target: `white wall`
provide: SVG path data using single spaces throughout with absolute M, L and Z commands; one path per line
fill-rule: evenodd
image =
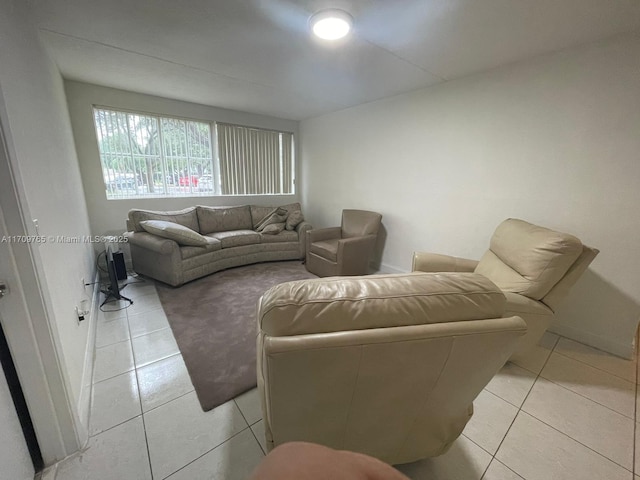
M 22 480 L 33 479 L 34 475 L 34 468 L 27 447 L 13 401 L 11 397 L 5 377 L 0 367 L 0 432 L 2 432 L 2 448 L 0 448 L 0 470 L 4 478 L 15 480 Z
M 125 200 L 107 200 L 101 168 L 92 112 L 93 105 L 103 106 L 119 109 L 206 121 L 220 121 L 264 128 L 279 129 L 296 133 L 299 122 L 201 105 L 77 82 L 67 81 L 66 88 L 68 103 L 90 219 L 92 235 L 120 234 L 126 230 L 125 222 L 130 208 L 141 208 L 155 210 L 175 210 L 197 205 L 234 205 L 249 204 L 280 205 L 299 200 L 299 195 L 278 195 L 258 197 L 250 196 L 229 196 L 141 199 Z
M 2 114 L 3 126 L 10 148 L 10 162 L 24 209 L 26 228 L 30 234 L 49 236 L 76 236 L 89 235 L 89 223 L 67 107 L 62 79 L 55 65 L 49 58 L 40 42 L 26 3 L 18 0 L 0 0 L 0 89 L 4 102 Z M 86 378 L 85 363 L 89 340 L 89 322 L 78 324 L 75 308 L 85 294 L 80 278 L 93 279 L 93 251 L 90 244 L 65 244 L 48 241 L 34 250 L 35 267 L 39 274 L 39 286 L 43 295 L 65 381 L 66 394 L 77 414 L 80 409 L 81 396 Z M 30 219 L 38 219 L 39 227 L 38 232 Z
M 304 206 L 307 217 L 316 227 L 338 224 L 342 208 L 361 208 L 382 212 L 387 239 L 381 260 L 386 271 L 408 271 L 413 251 L 420 250 L 477 258 L 486 250 L 491 233 L 500 221 L 511 216 L 577 235 L 584 242 L 602 251 L 560 310 L 554 330 L 624 356 L 631 354 L 634 334 L 640 315 L 640 139 L 640 38 L 626 37 L 580 49 L 564 52 L 300 122 L 300 133 L 303 164 Z

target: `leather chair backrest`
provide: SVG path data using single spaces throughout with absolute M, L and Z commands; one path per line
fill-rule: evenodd
M 342 221 L 341 226 L 342 234 L 342 238 L 346 238 L 369 235 L 376 235 L 380 226 L 382 217 L 379 213 L 362 210 L 344 209 L 342 213 Z
M 587 269 L 589 265 L 595 258 L 598 254 L 600 250 L 584 245 L 582 253 L 559 282 L 555 284 L 551 290 L 540 300 L 554 311 L 566 296 L 572 287 Z
M 483 276 L 470 273 L 437 274 L 414 273 L 408 274 L 309 280 L 278 285 L 264 294 L 259 304 L 258 385 L 262 403 L 265 432 L 269 447 L 293 440 L 302 440 L 369 454 L 392 464 L 405 463 L 444 453 L 463 430 L 472 413 L 472 402 L 509 357 L 527 327 L 520 317 L 501 318 L 505 299 L 499 289 Z
M 491 239 L 490 248 L 481 259 L 475 270 L 491 280 L 504 291 L 517 293 L 536 300 L 542 299 L 565 275 L 583 252 L 583 246 L 579 239 L 569 234 L 558 232 L 517 219 L 507 219 L 498 226 Z

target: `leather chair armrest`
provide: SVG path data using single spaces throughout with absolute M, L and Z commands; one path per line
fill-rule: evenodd
M 375 247 L 376 239 L 376 235 L 367 235 L 365 236 L 344 238 L 338 241 L 337 254 L 337 262 L 340 266 L 340 275 L 350 275 L 366 273 L 369 269 L 369 259 Z
M 316 229 L 307 231 L 307 238 L 310 243 L 337 238 L 341 238 L 341 227 L 328 227 L 330 228 Z
M 126 232 L 125 235 L 128 240 L 128 242 L 139 247 L 156 252 L 160 254 L 169 254 L 178 249 L 178 245 L 175 241 L 145 232 Z
M 477 260 L 468 259 L 457 257 L 426 252 L 413 252 L 412 271 L 430 272 L 434 273 L 441 272 L 473 272 L 478 264 Z
M 375 246 L 377 235 L 367 235 L 364 236 L 344 238 L 338 241 L 338 251 L 337 255 L 339 259 L 344 255 L 353 255 L 358 253 L 356 252 L 363 252 L 368 258 L 369 250 Z
M 328 227 L 330 228 L 316 229 L 306 230 L 305 245 L 305 256 L 310 252 L 311 245 L 313 242 L 327 240 L 341 237 L 341 232 L 342 232 L 340 227 Z

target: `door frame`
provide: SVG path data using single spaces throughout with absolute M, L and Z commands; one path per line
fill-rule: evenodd
M 86 440 L 78 415 L 72 406 L 70 391 L 60 355 L 61 350 L 55 326 L 51 320 L 49 295 L 37 245 L 29 242 L 0 242 L 0 276 L 9 284 L 9 293 L 0 300 L 0 318 L 33 424 L 45 466 L 51 465 L 81 448 Z M 12 141 L 3 93 L 0 88 L 0 237 L 26 237 L 36 235 L 35 227 L 31 221 L 16 154 Z

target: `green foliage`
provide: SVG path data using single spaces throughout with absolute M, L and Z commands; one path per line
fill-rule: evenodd
M 162 117 L 158 117 L 100 109 L 93 109 L 99 148 L 106 183 L 109 190 L 127 188 L 131 188 L 131 181 L 123 181 L 123 179 L 133 178 L 134 187 L 145 186 L 149 193 L 164 193 L 169 185 L 176 185 L 180 176 L 197 176 L 212 172 L 211 128 L 209 124 Z

